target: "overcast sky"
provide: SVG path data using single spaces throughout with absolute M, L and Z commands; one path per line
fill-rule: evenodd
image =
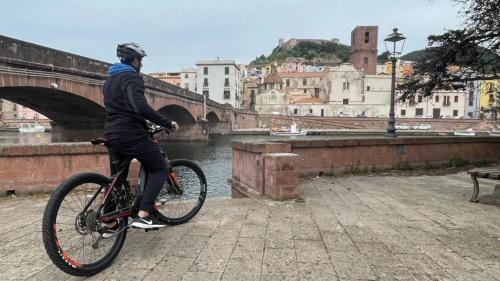
M 347 0 L 342 1 L 332 0 L 198 0 L 169 1 L 125 0 L 90 0 L 82 1 L 44 0 L 25 0 L 21 1 L 3 1 L 1 5 L 0 34 L 108 62 L 116 62 L 115 52 L 116 44 L 133 40 L 145 48 L 148 56 L 144 63 L 143 72 L 164 71 L 175 71 L 194 66 L 198 59 L 231 59 L 245 64 L 261 54 L 268 55 L 277 44 L 279 38 L 313 38 L 324 39 L 339 38 L 341 43 L 350 44 L 350 32 L 356 25 L 379 25 L 379 54 L 386 49 L 382 41 L 395 25 L 407 38 L 404 53 L 425 48 L 427 35 L 441 33 L 446 29 L 457 28 L 464 20 L 457 15 L 458 7 L 450 0 Z

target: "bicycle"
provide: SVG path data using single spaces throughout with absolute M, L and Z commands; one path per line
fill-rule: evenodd
M 52 194 L 48 202 L 43 216 L 42 231 L 44 246 L 49 257 L 58 268 L 67 273 L 74 276 L 92 276 L 109 267 L 120 251 L 124 243 L 129 228 L 128 217 L 137 213 L 143 189 L 148 179 L 148 172 L 141 166 L 139 172 L 138 184 L 134 188 L 127 179 L 129 167 L 133 158 L 120 158 L 108 147 L 111 177 L 96 173 L 80 173 L 65 180 Z M 187 222 L 197 214 L 202 207 L 206 197 L 207 189 L 206 178 L 201 168 L 193 161 L 182 159 L 168 160 L 164 152 L 162 152 L 169 170 L 167 179 L 155 201 L 155 209 L 153 213 L 159 220 L 168 225 L 177 225 Z M 115 221 L 118 228 L 111 234 L 103 225 L 103 223 Z M 164 130 L 160 127 L 150 127 L 148 134 L 156 141 L 154 135 Z M 97 139 L 90 142 L 95 145 L 107 145 L 107 141 L 103 139 Z

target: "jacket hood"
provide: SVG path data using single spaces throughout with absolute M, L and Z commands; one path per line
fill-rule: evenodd
M 116 63 L 112 65 L 111 65 L 109 69 L 108 70 L 108 74 L 109 76 L 113 76 L 120 73 L 125 72 L 136 72 L 136 71 L 131 65 L 120 63 Z

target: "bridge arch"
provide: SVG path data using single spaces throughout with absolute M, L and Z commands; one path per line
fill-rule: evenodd
M 56 124 L 74 127 L 80 127 L 85 126 L 91 128 L 104 128 L 105 112 L 104 107 L 90 99 L 84 97 L 70 92 L 43 87 L 17 86 L 15 87 L 0 87 L 0 98 L 25 106 L 46 116 Z
M 190 111 L 183 107 L 178 105 L 172 104 L 170 104 L 159 109 L 158 111 L 159 113 L 176 122 L 181 126 L 184 125 L 192 125 L 196 124 L 196 120 L 193 116 Z
M 216 123 L 220 121 L 220 119 L 215 112 L 212 111 L 210 112 L 206 115 L 206 119 L 207 119 L 209 123 Z

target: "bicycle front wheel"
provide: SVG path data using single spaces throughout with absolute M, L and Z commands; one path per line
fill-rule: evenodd
M 207 183 L 205 175 L 199 166 L 193 161 L 182 159 L 178 159 L 170 161 L 170 172 L 169 177 L 163 186 L 156 200 L 155 205 L 157 212 L 157 216 L 159 220 L 168 225 L 176 225 L 184 223 L 188 221 L 196 215 L 202 207 L 206 197 L 207 189 Z
M 114 237 L 104 238 L 100 233 L 101 226 L 99 209 L 102 204 L 105 193 L 110 184 L 110 180 L 105 176 L 94 173 L 82 173 L 69 178 L 56 189 L 48 202 L 44 213 L 42 225 L 43 242 L 48 256 L 57 267 L 68 274 L 76 276 L 90 276 L 98 273 L 108 267 L 120 252 L 126 237 L 126 231 L 122 231 Z M 120 231 L 127 226 L 127 218 L 116 220 Z

